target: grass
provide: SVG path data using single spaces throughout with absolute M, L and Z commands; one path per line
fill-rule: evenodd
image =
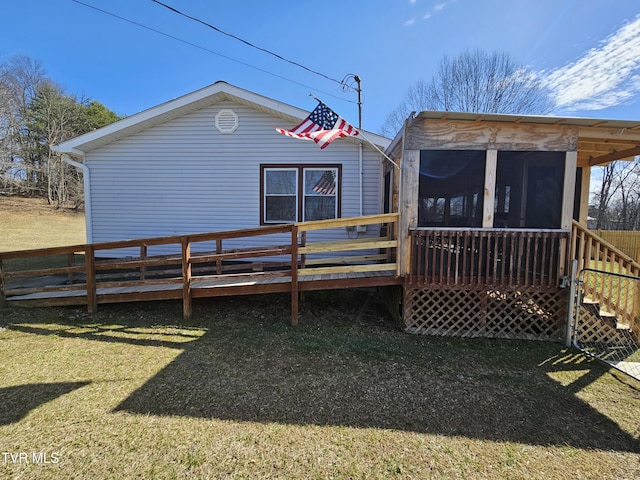
M 407 335 L 398 331 L 372 290 L 307 293 L 297 328 L 289 325 L 289 297 L 278 295 L 203 300 L 194 302 L 194 321 L 182 323 L 180 302 L 101 305 L 97 314 L 89 315 L 82 308 L 0 309 L 0 478 L 74 479 L 305 478 L 635 479 L 640 477 L 640 383 L 554 343 L 436 338 Z
M 103 306 L 93 317 L 76 308 L 2 310 L 4 329 L 0 333 L 0 445 L 4 452 L 55 452 L 58 464 L 0 464 L 0 476 L 31 478 L 372 478 L 639 478 L 640 466 L 640 383 L 552 343 L 450 339 L 406 335 L 397 330 L 372 291 L 360 290 L 308 294 L 298 327 L 288 326 L 289 298 L 281 295 L 200 301 L 195 304 L 195 322 L 180 323 L 181 304 L 172 302 Z
M 12 196 L 0 196 L 0 251 L 22 250 L 81 244 L 85 243 L 85 221 L 83 212 L 79 212 L 63 209 L 57 210 L 47 204 L 44 199 L 24 198 Z

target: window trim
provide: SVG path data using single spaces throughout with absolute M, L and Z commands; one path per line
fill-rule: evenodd
M 260 225 L 269 225 L 290 223 L 291 222 L 273 221 L 267 221 L 265 217 L 266 213 L 265 203 L 266 201 L 266 171 L 275 169 L 282 170 L 297 170 L 297 186 L 296 199 L 297 209 L 295 222 L 299 221 L 304 218 L 304 201 L 305 193 L 304 176 L 305 170 L 323 170 L 334 169 L 337 171 L 336 202 L 336 216 L 333 218 L 341 218 L 342 204 L 342 164 L 260 164 L 260 196 L 259 200 L 260 204 Z

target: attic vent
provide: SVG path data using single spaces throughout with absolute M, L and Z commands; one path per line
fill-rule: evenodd
M 238 117 L 236 113 L 232 110 L 228 109 L 222 109 L 216 114 L 215 119 L 215 125 L 218 131 L 223 134 L 230 134 L 234 132 L 238 127 Z

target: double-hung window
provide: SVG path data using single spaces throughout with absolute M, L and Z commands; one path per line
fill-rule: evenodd
M 340 198 L 341 170 L 340 165 L 316 166 L 262 165 L 261 170 L 261 223 L 266 224 L 339 218 L 340 214 Z

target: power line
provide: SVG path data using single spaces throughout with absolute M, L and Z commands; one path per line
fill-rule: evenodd
M 153 32 L 171 39 L 212 54 L 250 68 L 300 86 L 311 89 L 315 89 L 313 87 L 293 80 L 261 68 L 228 56 L 180 38 L 166 33 L 156 29 L 105 10 L 83 2 L 79 0 L 72 0 L 73 2 L 118 19 L 136 26 Z M 324 91 L 316 89 L 317 91 L 334 98 L 351 103 L 353 102 Z
M 279 59 L 319 76 L 339 84 L 339 85 L 344 86 L 343 82 L 328 76 L 322 73 L 309 68 L 299 63 L 284 57 L 267 49 L 258 46 L 233 34 L 224 31 L 219 28 L 204 21 L 196 17 L 190 15 L 178 10 L 175 8 L 165 4 L 158 0 L 151 0 L 151 1 L 168 9 L 184 17 L 208 27 L 224 35 L 232 38 L 243 43 L 248 46 L 273 56 Z

